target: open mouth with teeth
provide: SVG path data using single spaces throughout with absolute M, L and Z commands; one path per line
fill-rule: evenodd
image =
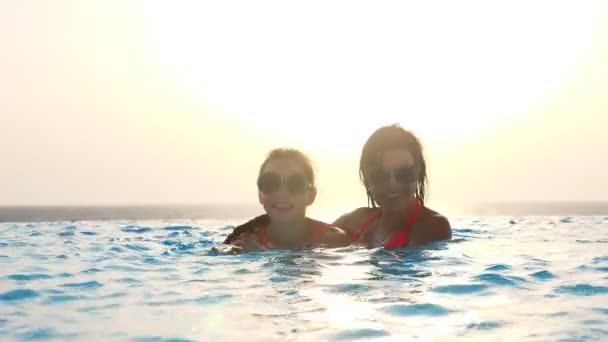
M 273 203 L 271 207 L 275 210 L 282 212 L 288 211 L 292 209 L 294 207 L 293 204 L 286 202 L 276 202 L 278 203 Z
M 391 201 L 397 201 L 403 198 L 404 198 L 404 194 L 400 193 L 390 193 L 385 195 L 386 200 Z

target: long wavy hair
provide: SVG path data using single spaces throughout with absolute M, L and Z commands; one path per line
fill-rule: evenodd
M 414 165 L 416 169 L 416 187 L 414 196 L 423 204 L 424 204 L 428 181 L 425 158 L 424 158 L 422 145 L 419 139 L 411 132 L 404 129 L 398 124 L 395 124 L 379 128 L 370 136 L 363 147 L 360 160 L 359 173 L 360 178 L 366 190 L 368 201 L 368 207 L 376 208 L 378 204 L 373 194 L 370 182 L 368 178 L 370 168 L 377 166 L 381 159 L 384 152 L 393 149 L 405 148 L 411 153 L 414 159 Z

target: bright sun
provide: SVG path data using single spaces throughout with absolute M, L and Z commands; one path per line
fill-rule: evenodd
M 297 3 L 278 1 L 260 3 L 251 1 L 179 2 L 145 2 L 146 37 L 155 54 L 181 87 L 204 103 L 210 104 L 232 119 L 295 143 L 326 149 L 358 149 L 366 136 L 379 125 L 396 122 L 413 129 L 425 139 L 437 141 L 469 137 L 533 111 L 569 77 L 591 45 L 597 20 L 594 2 L 515 1 L 499 2 L 478 1 L 433 3 L 421 2 L 313 2 Z

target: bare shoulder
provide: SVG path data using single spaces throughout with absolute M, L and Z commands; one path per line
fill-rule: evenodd
M 339 227 L 346 232 L 349 233 L 356 231 L 369 217 L 373 213 L 378 210 L 373 208 L 361 207 L 343 215 L 334 222 L 335 226 Z
M 410 239 L 410 245 L 420 245 L 438 241 L 451 239 L 452 235 L 451 225 L 449 221 L 446 217 L 431 209 L 425 207 L 421 213 L 420 218 L 413 228 Z

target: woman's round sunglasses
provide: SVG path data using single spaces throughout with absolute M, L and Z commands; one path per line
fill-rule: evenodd
M 391 177 L 397 182 L 403 184 L 409 183 L 415 181 L 417 176 L 417 171 L 416 167 L 412 166 L 407 166 L 409 167 L 404 167 L 392 169 L 375 168 L 371 170 L 368 174 L 370 184 L 377 185 L 381 185 L 385 184 L 389 181 Z
M 285 177 L 273 172 L 265 172 L 259 176 L 257 182 L 258 190 L 262 193 L 270 195 L 280 190 L 284 185 L 291 195 L 298 195 L 303 193 L 313 186 L 306 177 L 302 175 L 296 174 Z

